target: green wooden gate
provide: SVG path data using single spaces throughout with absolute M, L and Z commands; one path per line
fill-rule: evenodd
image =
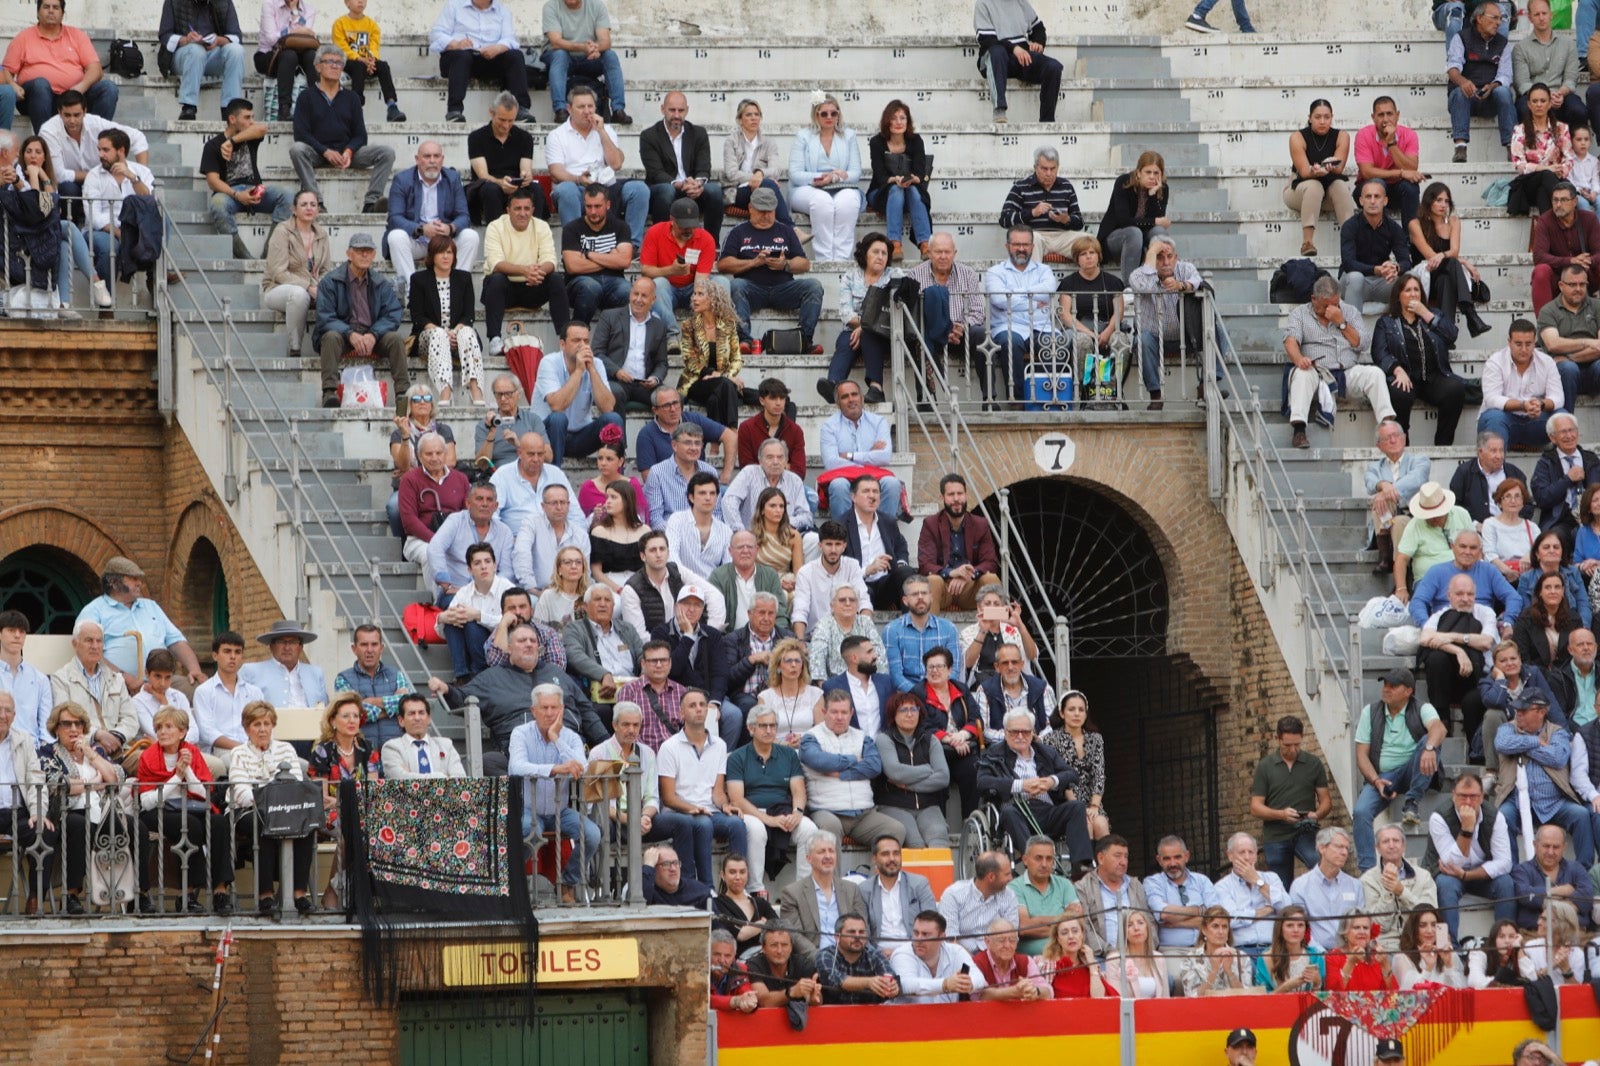
M 488 992 L 440 998 L 433 996 L 402 1001 L 400 1009 L 401 1063 L 405 1066 L 631 1066 L 644 1066 L 648 1063 L 646 1002 L 641 991 L 539 992 L 533 1024 L 523 1024 L 521 994 Z

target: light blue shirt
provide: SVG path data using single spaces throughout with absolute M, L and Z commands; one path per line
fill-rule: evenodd
M 528 825 L 530 812 L 545 816 L 555 815 L 558 811 L 556 784 L 550 772 L 554 766 L 570 761 L 585 762 L 584 746 L 577 733 L 563 726 L 555 743 L 551 743 L 541 732 L 537 723 L 530 721 L 515 728 L 510 736 L 508 772 L 513 776 L 533 779 L 524 782 L 525 802 L 524 822 Z
M 806 126 L 797 132 L 792 144 L 789 165 L 790 190 L 808 188 L 817 176 L 827 171 L 840 170 L 845 172 L 849 183 L 858 183 L 863 173 L 859 145 L 853 130 L 838 128 L 833 140 L 832 152 L 824 151 L 818 132 Z
M 1296 878 L 1290 890 L 1290 902 L 1305 907 L 1308 915 L 1313 917 L 1310 926 L 1311 940 L 1326 951 L 1337 946 L 1341 917 L 1350 910 L 1362 910 L 1365 906 L 1365 893 L 1359 881 L 1341 870 L 1331 879 L 1324 876 L 1319 865 Z
M 530 485 L 515 462 L 496 469 L 490 480 L 497 490 L 499 503 L 498 517 L 513 531 L 520 531 L 528 518 L 535 514 L 542 514 L 543 491 L 550 485 L 560 485 L 567 488 L 572 504 L 576 508 L 577 498 L 566 475 L 559 467 L 547 462 L 542 466 L 537 485 Z M 503 571 L 509 567 L 509 560 L 496 558 L 498 564 Z
M 510 8 L 496 0 L 485 9 L 479 9 L 469 0 L 448 0 L 429 32 L 429 46 L 432 53 L 443 53 L 452 41 L 466 38 L 471 40 L 475 49 L 479 50 L 498 43 L 513 51 L 521 49 L 516 35 L 513 17 Z
M 954 661 L 959 661 L 961 654 L 958 631 L 953 623 L 934 614 L 929 614 L 924 627 L 920 629 L 914 624 L 911 614 L 907 613 L 887 623 L 882 635 L 891 682 L 897 691 L 908 692 L 925 679 L 924 654 L 936 647 L 946 647 Z
M 823 422 L 821 429 L 821 452 L 825 471 L 855 465 L 887 466 L 893 457 L 892 437 L 888 422 L 881 416 L 865 409 L 854 423 L 837 411 Z M 887 447 L 873 448 L 878 441 L 891 442 Z
M 296 700 L 293 695 L 290 674 L 278 660 L 270 659 L 244 664 L 240 669 L 241 679 L 255 685 L 275 707 L 311 706 L 328 703 L 329 695 L 324 673 L 321 668 L 306 662 L 298 663 L 294 673 L 303 691 L 304 701 Z
M 1209 879 L 1193 871 L 1189 871 L 1181 886 L 1170 879 L 1165 872 L 1159 872 L 1144 879 L 1143 886 L 1150 909 L 1158 918 L 1158 938 L 1161 948 L 1174 947 L 1191 948 L 1198 942 L 1199 928 L 1175 928 L 1159 921 L 1162 913 L 1167 907 L 1207 907 L 1221 905 L 1220 897 Z
M 678 468 L 675 457 L 670 457 L 649 468 L 645 486 L 646 503 L 652 528 L 665 531 L 668 517 L 675 513 L 689 509 L 687 497 L 688 481 Z M 698 460 L 696 470 L 717 476 L 718 472 L 716 468 L 703 460 Z
M 1099 891 L 1103 932 L 1103 937 L 1108 952 L 1116 950 L 1120 942 L 1120 924 L 1121 914 L 1124 909 L 1131 909 L 1130 884 L 1132 880 L 1131 876 L 1124 876 L 1120 889 L 1112 892 L 1099 876 L 1093 879 Z
M 216 740 L 221 736 L 242 744 L 248 739 L 242 723 L 242 710 L 249 702 L 266 698 L 258 687 L 240 677 L 232 693 L 223 687 L 220 675 L 215 675 L 196 687 L 192 700 L 194 713 L 199 729 L 199 746 L 203 752 L 212 751 Z
M 1232 871 L 1215 884 L 1219 904 L 1228 910 L 1233 917 L 1232 928 L 1235 946 L 1270 946 L 1275 923 L 1271 918 L 1256 918 L 1259 909 L 1270 906 L 1276 913 L 1288 904 L 1289 898 L 1277 874 L 1259 869 L 1256 873 L 1264 886 L 1259 888 L 1245 881 Z
M 144 656 L 156 648 L 167 648 L 186 639 L 155 601 L 141 596 L 131 605 L 124 605 L 105 594 L 85 605 L 76 622 L 91 621 L 102 627 L 105 641 L 104 657 L 107 662 L 124 673 L 139 674 L 142 668 L 139 645 L 131 635 L 136 632 L 140 635 Z
M 497 565 L 508 565 L 514 551 L 515 535 L 509 526 L 498 518 L 491 518 L 488 535 L 481 538 L 468 510 L 461 510 L 448 516 L 429 543 L 428 558 L 428 572 L 436 583 L 459 586 L 467 584 L 471 580 L 465 557 L 466 549 L 481 540 L 490 544 L 494 551 Z
M 45 727 L 54 704 L 54 696 L 49 678 L 36 668 L 24 661 L 14 670 L 5 661 L 0 661 L 0 688 L 12 694 L 16 711 L 14 727 L 27 733 L 37 741 L 43 741 L 46 737 Z
M 1527 733 L 1518 729 L 1514 722 L 1504 722 L 1495 733 L 1496 749 L 1503 757 L 1527 756 L 1526 765 L 1530 806 L 1539 823 L 1550 821 L 1568 800 L 1545 770 L 1549 767 L 1567 770 L 1571 757 L 1571 742 L 1567 731 L 1558 727 L 1552 730 L 1547 744 L 1541 744 L 1538 733 Z M 1517 808 L 1514 790 L 1505 807 L 1515 826 Z
M 531 399 L 531 406 L 547 424 L 553 412 L 547 397 L 564 387 L 570 376 L 563 353 L 558 349 L 540 361 L 535 387 L 535 394 Z M 594 393 L 591 377 L 586 371 L 573 399 L 564 412 L 569 432 L 580 430 L 593 420 Z M 603 361 L 597 357 L 594 364 L 602 382 L 609 391 L 609 383 Z
M 813 882 L 819 917 L 818 949 L 836 946 L 836 940 L 833 934 L 839 917 L 838 900 L 838 886 L 836 877 L 831 893 L 826 893 Z M 869 946 L 868 950 L 875 950 Z
M 996 334 L 1008 332 L 1024 335 L 1035 333 L 1049 334 L 1054 331 L 1051 309 L 1058 283 L 1052 270 L 1041 262 L 1033 261 L 1020 270 L 1007 260 L 990 266 L 984 273 L 984 288 L 988 295 L 991 312 L 991 332 Z

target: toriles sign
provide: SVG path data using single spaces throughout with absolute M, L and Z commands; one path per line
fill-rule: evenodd
M 637 979 L 639 973 L 638 942 L 631 938 L 595 939 L 540 940 L 535 978 L 539 984 L 623 980 Z M 443 983 L 448 987 L 465 987 L 521 984 L 529 980 L 529 957 L 525 946 L 514 940 L 447 945 L 442 949 Z

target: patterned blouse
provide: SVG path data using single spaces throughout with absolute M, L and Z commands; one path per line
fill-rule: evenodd
M 1514 129 L 1510 147 L 1510 157 L 1518 174 L 1525 174 L 1540 166 L 1557 166 L 1572 159 L 1573 151 L 1568 126 L 1551 118 L 1547 129 L 1537 132 L 1533 146 L 1528 146 L 1525 135 L 1526 124 L 1518 123 Z
M 700 314 L 691 314 L 682 324 L 681 348 L 683 361 L 683 371 L 678 385 L 679 391 L 686 391 L 709 371 L 730 378 L 738 376 L 742 369 L 742 356 L 740 352 L 736 323 L 731 320 L 717 322 L 715 340 L 708 336 Z
M 448 329 L 448 324 L 451 320 L 451 277 L 448 275 L 442 278 L 436 277 L 436 289 L 438 294 L 440 309 L 440 323 Z
M 830 612 L 823 617 L 809 637 L 809 670 L 811 678 L 817 683 L 844 672 L 845 667 L 840 646 L 846 637 L 857 635 L 869 637 L 877 652 L 879 664 L 888 663 L 887 652 L 878 630 L 870 615 L 857 614 L 853 625 L 849 631 L 844 631 Z
M 1059 754 L 1068 767 L 1079 775 L 1080 784 L 1076 790 L 1077 796 L 1086 803 L 1094 796 L 1105 796 L 1105 766 L 1104 739 L 1102 734 L 1086 730 L 1084 734 L 1083 757 L 1079 757 L 1072 739 L 1064 729 L 1054 729 L 1042 738 L 1043 742 Z
M 869 288 L 862 267 L 855 266 L 841 279 L 839 293 L 839 304 L 842 322 L 848 323 L 859 317 L 862 304 Z M 890 267 L 881 274 L 874 287 L 882 287 L 901 277 L 903 273 L 900 268 Z
M 307 776 L 312 779 L 323 780 L 333 784 L 347 778 L 362 782 L 382 779 L 381 753 L 362 735 L 358 734 L 355 739 L 352 769 L 344 765 L 336 741 L 325 741 L 318 744 L 312 749 Z M 337 824 L 338 810 L 337 804 L 328 813 L 327 823 L 330 828 Z

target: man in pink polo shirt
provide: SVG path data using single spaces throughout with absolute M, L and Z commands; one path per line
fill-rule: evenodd
M 104 77 L 101 63 L 89 38 L 82 30 L 64 25 L 65 0 L 36 0 L 36 26 L 19 30 L 6 49 L 0 73 L 0 128 L 9 128 L 17 99 L 21 98 L 35 133 L 55 114 L 58 96 L 70 90 L 83 92 L 89 113 L 114 120 L 119 95 L 118 86 Z
M 1380 96 L 1374 101 L 1371 124 L 1361 129 L 1355 136 L 1354 151 L 1361 182 L 1375 177 L 1384 180 L 1388 187 L 1389 205 L 1398 207 L 1402 226 L 1408 225 L 1417 212 L 1420 199 L 1420 185 L 1426 176 L 1418 170 L 1420 153 L 1418 136 L 1414 130 L 1399 124 L 1399 110 L 1391 96 Z

